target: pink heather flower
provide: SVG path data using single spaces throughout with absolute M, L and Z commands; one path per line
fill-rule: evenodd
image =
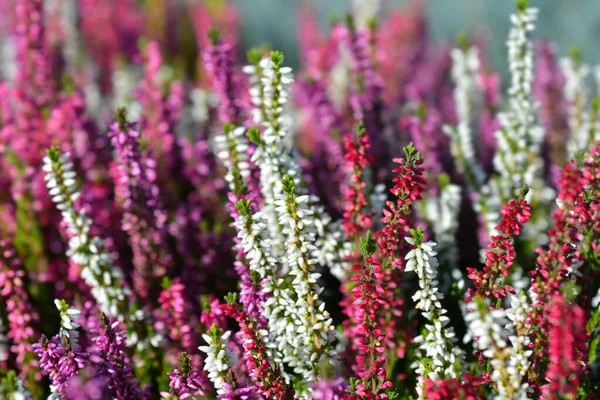
M 203 388 L 205 385 L 206 379 L 199 373 L 193 369 L 191 361 L 185 351 L 179 356 L 179 368 L 167 374 L 170 379 L 169 388 L 169 392 L 161 392 L 161 396 L 170 398 L 171 396 L 175 396 L 179 399 L 183 400 L 206 395 Z
M 567 398 L 577 398 L 578 390 L 586 366 L 589 336 L 586 330 L 586 314 L 580 306 L 569 303 L 561 294 L 553 294 L 548 312 L 549 328 L 549 347 L 548 351 L 549 363 L 546 375 L 546 380 L 548 384 L 541 387 L 542 397 L 548 399 Z
M 200 320 L 205 329 L 208 331 L 214 323 L 220 329 L 227 329 L 227 322 L 223 311 L 220 306 L 221 305 L 219 301 L 215 296 L 211 294 L 202 298 L 202 312 Z
M 249 374 L 256 386 L 256 393 L 270 399 L 279 399 L 284 400 L 289 398 L 294 395 L 294 390 L 286 384 L 278 365 L 271 360 L 268 352 L 266 338 L 257 321 L 249 317 L 246 311 L 238 305 L 235 294 L 232 298 L 228 298 L 226 304 L 220 306 L 226 315 L 236 320 L 242 332 L 244 353 L 243 357 Z
M 346 162 L 346 169 L 351 173 L 350 180 L 350 185 L 345 194 L 346 201 L 344 213 L 344 228 L 349 238 L 353 238 L 360 235 L 367 230 L 373 227 L 374 223 L 372 218 L 376 213 L 365 211 L 369 204 L 367 189 L 367 184 L 364 179 L 364 173 L 368 163 L 371 164 L 371 158 L 367 155 L 370 147 L 369 135 L 365 130 L 363 126 L 359 125 L 356 138 L 344 137 L 346 152 L 345 156 Z
M 155 182 L 156 176 L 156 163 L 148 154 L 143 154 L 140 149 L 140 132 L 135 129 L 135 124 L 127 123 L 124 116 L 125 111 L 121 110 L 118 114 L 118 122 L 113 123 L 109 135 L 116 152 L 117 172 L 119 176 L 114 176 L 117 192 L 122 202 L 123 213 L 122 228 L 129 236 L 129 242 L 133 251 L 133 263 L 135 268 L 134 285 L 137 292 L 142 299 L 156 294 L 160 283 L 158 278 L 171 268 L 172 260 L 169 250 L 165 248 L 167 233 L 166 228 L 167 216 L 162 206 L 158 187 Z
M 342 378 L 338 378 L 333 380 L 328 380 L 320 378 L 318 382 L 312 384 L 311 386 L 313 390 L 312 395 L 312 399 L 317 400 L 342 400 L 348 388 L 347 384 Z
M 128 399 L 141 399 L 146 398 L 146 394 L 140 390 L 138 381 L 134 377 L 133 367 L 125 351 L 127 343 L 126 331 L 119 328 L 120 323 L 117 321 L 111 322 L 105 314 L 101 314 L 101 326 L 97 336 L 92 339 L 96 346 L 96 350 L 92 359 L 91 359 L 96 368 L 96 372 L 97 376 L 107 379 L 108 383 L 106 388 L 107 396 L 111 398 Z
M 223 382 L 223 389 L 222 389 L 224 393 L 219 395 L 218 399 L 235 400 L 259 400 L 259 397 L 255 394 L 256 388 L 253 386 L 247 386 L 241 385 L 237 388 L 233 388 L 229 382 Z
M 32 345 L 33 352 L 40 358 L 39 364 L 42 371 L 49 375 L 50 381 L 54 391 L 59 394 L 64 394 L 66 386 L 69 380 L 78 373 L 79 370 L 89 365 L 89 353 L 81 352 L 79 348 L 71 348 L 70 342 L 68 336 L 63 336 L 62 339 L 57 335 L 48 340 L 43 334 L 39 341 Z
M 469 302 L 478 294 L 484 298 L 493 298 L 500 299 L 507 296 L 507 292 L 515 295 L 514 289 L 510 285 L 506 285 L 504 281 L 509 275 L 509 271 L 516 257 L 513 238 L 518 236 L 523 228 L 523 224 L 529 220 L 532 208 L 524 199 L 528 189 L 521 191 L 521 198 L 512 200 L 501 208 L 501 220 L 499 225 L 494 228 L 502 233 L 502 235 L 493 235 L 485 253 L 485 266 L 481 272 L 472 268 L 467 268 L 469 278 L 474 281 L 475 289 L 468 288 L 469 295 L 464 301 Z
M 19 378 L 34 381 L 39 378 L 38 360 L 33 357 L 31 346 L 35 341 L 36 333 L 33 326 L 39 322 L 39 315 L 30 303 L 25 282 L 25 272 L 17 256 L 11 240 L 7 238 L 0 238 L 0 298 L 5 302 L 8 322 L 8 338 L 12 343 L 9 350 L 16 355 L 16 362 L 20 369 Z
M 176 278 L 172 283 L 168 282 L 167 286 L 163 288 L 159 296 L 158 301 L 159 308 L 155 313 L 155 326 L 159 332 L 164 332 L 171 342 L 173 347 L 172 351 L 166 350 L 167 355 L 171 357 L 171 362 L 174 362 L 177 357 L 173 352 L 178 350 L 194 354 L 199 340 L 199 335 L 197 331 L 198 321 L 185 295 L 185 287 L 180 278 Z M 201 363 L 199 357 L 192 357 L 193 366 L 197 368 L 201 368 Z

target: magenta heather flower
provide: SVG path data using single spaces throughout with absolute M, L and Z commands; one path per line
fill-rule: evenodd
M 146 394 L 139 388 L 139 382 L 134 376 L 133 367 L 125 351 L 127 343 L 126 331 L 121 329 L 119 321 L 111 322 L 104 312 L 101 316 L 101 326 L 97 336 L 92 339 L 96 346 L 96 350 L 92 359 L 91 359 L 96 368 L 96 374 L 100 377 L 104 377 L 109 381 L 106 389 L 108 397 L 122 399 L 141 399 L 146 398 Z
M 89 353 L 81 352 L 79 348 L 72 348 L 68 337 L 64 336 L 61 338 L 57 335 L 48 340 L 43 334 L 39 341 L 32 345 L 32 349 L 40 359 L 39 363 L 41 370 L 48 374 L 51 382 L 53 393 L 64 394 L 66 386 L 71 378 L 77 374 L 79 370 L 89 365 Z
M 169 392 L 161 392 L 161 396 L 168 398 L 174 396 L 178 399 L 184 400 L 198 396 L 204 396 L 206 395 L 203 389 L 206 379 L 202 377 L 202 375 L 193 369 L 191 361 L 187 353 L 183 352 L 180 356 L 178 362 L 179 368 L 167 374 L 170 379 L 169 388 Z
M 122 201 L 123 215 L 122 227 L 129 235 L 129 241 L 134 254 L 133 263 L 135 268 L 134 285 L 136 290 L 141 298 L 146 298 L 153 295 L 157 292 L 160 283 L 158 278 L 171 268 L 172 260 L 169 251 L 165 248 L 167 233 L 166 228 L 167 216 L 162 206 L 158 187 L 155 182 L 156 176 L 156 163 L 148 154 L 143 154 L 140 149 L 140 132 L 135 129 L 135 124 L 128 123 L 125 119 L 125 112 L 123 108 L 118 113 L 117 117 L 118 121 L 113 123 L 109 135 L 116 152 L 117 170 L 118 176 L 114 177 L 118 195 Z
M 8 322 L 8 332 L 7 337 L 11 342 L 10 351 L 16 355 L 16 362 L 20 369 L 20 378 L 33 381 L 39 378 L 38 361 L 32 356 L 31 345 L 35 341 L 36 333 L 33 326 L 39 322 L 39 315 L 30 302 L 29 295 L 26 290 L 25 272 L 17 256 L 11 240 L 7 238 L 0 238 L 0 298 L 5 302 Z
M 317 400 L 341 400 L 343 399 L 348 387 L 347 383 L 341 378 L 338 378 L 333 380 L 319 379 L 319 381 L 311 385 L 313 390 L 312 395 L 312 399 Z
M 222 41 L 217 30 L 211 30 L 209 34 L 212 44 L 203 51 L 202 55 L 205 67 L 211 77 L 213 86 L 219 98 L 220 103 L 218 107 L 219 117 L 221 124 L 229 123 L 239 125 L 243 122 L 242 108 L 240 102 L 239 84 L 237 81 L 234 69 L 234 58 L 233 47 L 229 42 Z

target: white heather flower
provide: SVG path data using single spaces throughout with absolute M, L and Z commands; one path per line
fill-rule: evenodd
M 294 278 L 291 283 L 294 290 L 297 314 L 295 322 L 296 326 L 295 333 L 289 332 L 299 337 L 301 346 L 296 350 L 295 372 L 302 375 L 306 383 L 316 382 L 320 364 L 324 361 L 334 363 L 336 354 L 332 346 L 335 333 L 331 318 L 319 296 L 322 291 L 317 282 L 321 274 L 314 272 L 316 261 L 312 255 L 314 251 L 314 229 L 312 213 L 309 207 L 309 195 L 296 196 L 292 178 L 287 175 L 283 182 L 285 194 L 279 196 L 275 203 L 286 240 L 286 256 L 290 270 L 289 275 Z
M 528 8 L 519 11 L 511 16 L 512 26 L 507 44 L 508 50 L 509 65 L 511 74 L 511 85 L 508 92 L 509 96 L 509 102 L 508 109 L 499 114 L 500 129 L 496 133 L 498 149 L 494 157 L 494 165 L 502 178 L 502 198 L 511 198 L 515 190 L 519 190 L 523 184 L 528 184 L 533 190 L 534 180 L 538 179 L 542 171 L 543 162 L 540 156 L 544 132 L 536 120 L 536 110 L 532 98 L 531 90 L 533 77 L 533 52 L 529 34 L 534 28 L 533 24 L 537 15 L 537 9 Z
M 455 87 L 453 93 L 455 103 L 457 118 L 460 123 L 465 123 L 468 125 L 472 122 L 474 108 L 479 104 L 481 95 L 477 79 L 480 72 L 480 67 L 479 50 L 475 47 L 471 47 L 465 50 L 459 48 L 455 48 L 451 51 L 452 63 L 452 69 L 451 74 Z
M 123 321 L 127 320 L 131 321 L 144 319 L 143 310 L 134 310 L 134 303 L 128 300 L 132 293 L 126 284 L 121 269 L 114 265 L 111 255 L 105 251 L 103 241 L 98 237 L 90 235 L 91 220 L 86 214 L 84 209 L 77 209 L 74 202 L 80 195 L 76 187 L 76 175 L 73 169 L 73 164 L 69 160 L 69 153 L 60 154 L 54 147 L 44 159 L 43 170 L 46 174 L 45 178 L 49 192 L 67 227 L 69 237 L 67 255 L 76 264 L 82 266 L 81 277 L 90 288 L 90 292 L 104 313 Z M 137 341 L 137 336 L 134 332 L 130 332 L 128 343 L 144 347 L 146 343 Z
M 455 267 L 458 260 L 458 252 L 456 240 L 456 233 L 458 229 L 458 220 L 462 196 L 460 186 L 448 183 L 441 185 L 439 196 L 429 196 L 426 200 L 424 213 L 430 226 L 431 226 L 434 234 L 437 241 L 440 255 L 440 262 L 449 264 Z
M 461 373 L 464 354 L 458 345 L 453 327 L 447 326 L 449 319 L 446 315 L 447 310 L 443 308 L 440 302 L 443 298 L 443 294 L 439 292 L 437 278 L 438 268 L 437 254 L 434 249 L 436 244 L 430 241 L 422 243 L 422 232 L 418 229 L 416 237 L 405 239 L 408 243 L 414 246 L 405 257 L 407 261 L 405 271 L 414 271 L 419 279 L 419 289 L 412 298 L 416 303 L 415 308 L 420 309 L 423 316 L 431 323 L 425 324 L 425 332 L 413 339 L 419 346 L 417 350 L 418 359 L 413 365 L 418 376 L 417 392 L 420 398 L 424 398 L 423 393 L 425 379 L 444 379 L 457 378 Z
M 381 9 L 381 0 L 352 0 L 353 10 L 353 14 L 357 28 L 362 29 L 368 28 L 370 23 L 377 18 L 379 13 Z
M 4 321 L 1 317 L 0 320 L 0 362 L 2 362 L 8 360 L 10 344 L 8 337 L 6 335 L 6 328 L 4 325 Z
M 55 299 L 54 303 L 58 310 L 60 314 L 61 323 L 59 332 L 60 336 L 66 336 L 70 339 L 71 347 L 77 347 L 78 343 L 79 333 L 77 329 L 80 327 L 80 324 L 76 323 L 75 320 L 80 318 L 81 314 L 80 310 L 74 307 L 70 306 L 63 300 Z
M 503 400 L 522 399 L 528 399 L 529 384 L 524 381 L 520 371 L 528 363 L 527 358 L 531 353 L 518 346 L 525 344 L 525 339 L 514 335 L 512 330 L 513 326 L 508 321 L 506 311 L 499 309 L 489 309 L 489 303 L 486 298 L 486 302 L 477 303 L 473 302 L 468 305 L 469 312 L 465 318 L 468 325 L 469 336 L 474 338 L 476 349 L 481 351 L 483 356 L 489 359 L 493 370 L 491 377 L 498 392 L 497 399 Z M 524 310 L 515 309 L 510 316 L 519 322 Z
M 228 343 L 231 332 L 227 331 L 221 334 L 221 330 L 217 328 L 214 324 L 208 334 L 203 334 L 202 336 L 209 346 L 199 346 L 199 350 L 207 354 L 204 364 L 204 370 L 208 372 L 208 377 L 219 395 L 227 393 L 223 388 L 223 384 L 227 379 L 227 374 L 235 364 L 236 360 L 234 354 L 228 346 Z
M 272 255 L 282 261 L 281 269 L 283 273 L 287 273 L 290 267 L 285 256 L 286 248 L 286 238 L 276 210 L 275 200 L 283 196 L 282 178 L 286 175 L 292 177 L 300 195 L 306 195 L 307 191 L 302 182 L 301 171 L 295 155 L 285 145 L 291 122 L 283 111 L 289 97 L 290 85 L 293 81 L 291 69 L 281 66 L 276 54 L 272 57 L 263 59 L 255 66 L 246 66 L 245 71 L 253 75 L 251 93 L 254 103 L 257 107 L 254 117 L 255 122 L 260 122 L 265 129 L 261 136 L 251 160 L 260 168 L 260 180 L 264 203 L 263 211 L 271 237 Z M 317 237 L 313 251 L 313 255 L 320 263 L 328 265 L 338 277 L 342 277 L 349 264 L 345 261 L 350 249 L 341 225 L 337 223 L 331 223 L 332 219 L 326 213 L 317 196 L 310 196 L 310 209 L 314 216 Z
M 246 130 L 244 127 L 228 128 L 227 126 L 222 135 L 216 136 L 215 140 L 217 147 L 217 156 L 221 159 L 227 170 L 225 178 L 229 185 L 231 191 L 235 193 L 236 189 L 234 183 L 235 174 L 239 173 L 244 180 L 247 179 L 251 172 L 248 160 L 248 153 L 249 145 L 246 136 Z

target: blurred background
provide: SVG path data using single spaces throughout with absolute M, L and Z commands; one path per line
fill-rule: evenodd
M 505 77 L 507 73 L 506 52 L 506 42 L 509 26 L 509 17 L 515 8 L 515 0 L 424 0 L 422 3 L 426 11 L 428 31 L 435 41 L 440 42 L 454 41 L 457 34 L 461 32 L 469 34 L 476 33 L 481 35 L 488 50 L 492 65 Z M 352 6 L 353 0 L 234 0 L 229 2 L 237 5 L 240 15 L 242 45 L 247 48 L 269 42 L 273 48 L 284 51 L 287 62 L 294 66 L 298 65 L 297 38 L 297 18 L 299 10 L 307 6 L 312 7 L 320 20 L 321 28 L 325 29 L 332 18 L 343 18 L 345 14 Z M 532 6 L 539 8 L 539 18 L 536 24 L 534 38 L 552 41 L 558 45 L 558 56 L 568 55 L 571 45 L 581 47 L 583 59 L 586 63 L 593 65 L 600 63 L 600 53 L 597 48 L 600 37 L 600 0 L 529 0 Z M 383 8 L 380 12 L 382 16 L 391 8 L 407 8 L 415 1 L 409 0 L 383 0 Z M 375 0 L 360 0 L 362 4 L 375 3 Z

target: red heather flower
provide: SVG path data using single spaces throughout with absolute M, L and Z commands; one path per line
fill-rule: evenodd
M 525 186 L 521 192 L 521 199 L 513 200 L 501 207 L 501 220 L 499 225 L 494 228 L 502 233 L 502 235 L 493 235 L 485 253 L 486 262 L 482 272 L 468 267 L 468 277 L 474 281 L 475 289 L 468 288 L 469 295 L 464 301 L 469 302 L 477 294 L 484 298 L 494 297 L 499 299 L 507 296 L 507 292 L 515 294 L 514 290 L 510 285 L 506 285 L 504 281 L 509 275 L 509 271 L 516 257 L 513 238 L 519 235 L 523 228 L 523 224 L 527 222 L 531 215 L 531 206 L 523 199 L 529 189 Z
M 348 237 L 353 238 L 372 227 L 373 223 L 372 217 L 375 213 L 365 211 L 369 204 L 366 183 L 364 179 L 364 171 L 370 161 L 368 151 L 370 147 L 368 134 L 361 123 L 357 129 L 357 134 L 356 138 L 344 137 L 346 153 L 345 155 L 346 165 L 346 169 L 351 172 L 350 184 L 345 194 L 346 202 L 343 216 L 344 220 L 343 225 Z
M 586 325 L 587 317 L 584 311 L 580 306 L 569 303 L 561 294 L 553 294 L 548 312 L 549 325 L 549 348 L 548 353 L 549 363 L 546 375 L 546 380 L 548 384 L 541 387 L 543 398 L 551 399 L 574 398 L 578 397 L 578 388 L 585 370 L 588 348 L 588 335 L 586 331 Z
M 426 181 L 423 176 L 422 163 L 419 153 L 411 143 L 404 148 L 405 158 L 396 158 L 392 160 L 400 166 L 392 170 L 396 175 L 393 179 L 394 187 L 390 190 L 397 198 L 396 202 L 386 201 L 386 207 L 383 211 L 384 216 L 382 220 L 384 227 L 379 233 L 378 237 L 379 253 L 382 259 L 387 259 L 394 268 L 401 268 L 404 262 L 404 255 L 401 249 L 406 243 L 404 239 L 409 232 L 410 226 L 409 222 L 411 206 L 417 201 L 421 199 L 426 186 Z
M 159 189 L 155 182 L 156 176 L 156 165 L 154 160 L 146 154 L 142 154 L 140 147 L 140 132 L 135 129 L 135 125 L 128 123 L 125 119 L 125 110 L 121 109 L 117 114 L 118 122 L 113 123 L 109 136 L 116 152 L 117 169 L 118 175 L 114 177 L 117 192 L 122 201 L 123 214 L 122 229 L 129 234 L 129 242 L 133 251 L 133 263 L 135 268 L 134 285 L 140 297 L 145 298 L 150 295 L 156 294 L 160 289 L 158 277 L 163 276 L 170 268 L 172 264 L 172 259 L 168 250 L 165 246 L 167 234 L 166 226 L 167 216 L 161 203 Z
M 284 379 L 278 366 L 270 360 L 267 350 L 267 345 L 265 335 L 267 332 L 259 327 L 256 320 L 251 319 L 243 308 L 241 308 L 237 302 L 237 298 L 235 294 L 231 294 L 227 299 L 227 304 L 219 306 L 224 312 L 228 316 L 235 319 L 240 327 L 243 337 L 243 343 L 244 353 L 243 358 L 250 376 L 256 385 L 256 392 L 264 396 L 269 399 L 287 399 L 293 397 L 294 391 L 291 387 L 286 384 Z
M 351 279 L 358 284 L 352 291 L 354 299 L 356 324 L 356 339 L 358 346 L 358 355 L 356 356 L 358 381 L 351 382 L 348 399 L 387 399 L 386 390 L 392 387 L 392 382 L 387 381 L 386 368 L 386 358 L 385 335 L 378 322 L 378 317 L 385 303 L 383 295 L 387 289 L 383 281 L 384 273 L 380 264 L 376 263 L 372 257 L 377 247 L 376 241 L 372 236 L 372 232 L 368 231 L 365 238 L 361 238 L 360 245 L 365 263 L 353 266 L 353 270 L 359 272 Z
M 29 301 L 29 296 L 25 288 L 25 272 L 16 254 L 11 240 L 3 237 L 0 241 L 0 299 L 5 302 L 9 329 L 7 336 L 12 343 L 10 349 L 16 356 L 16 362 L 20 369 L 20 379 L 30 379 L 32 383 L 36 379 L 40 379 L 38 364 L 31 351 L 31 346 L 35 341 L 36 334 L 33 325 L 39 322 L 39 315 Z
M 463 384 L 458 379 L 440 380 L 434 380 L 426 379 L 424 388 L 423 397 L 429 400 L 478 400 L 483 396 L 478 392 L 477 387 L 482 383 L 480 379 L 475 379 L 470 375 L 466 375 L 462 377 Z
M 64 394 L 66 385 L 70 378 L 76 375 L 80 369 L 86 367 L 89 363 L 89 353 L 81 352 L 79 348 L 71 348 L 70 342 L 68 336 L 63 336 L 61 340 L 58 335 L 49 340 L 43 334 L 39 341 L 32 345 L 33 352 L 40 358 L 39 364 L 42 371 L 49 375 L 50 381 L 52 385 L 58 394 Z

